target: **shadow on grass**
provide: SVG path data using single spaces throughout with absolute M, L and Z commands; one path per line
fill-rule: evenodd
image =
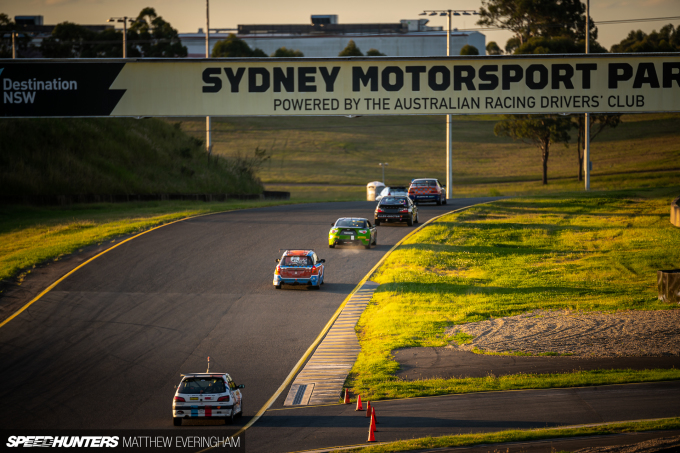
M 555 253 L 564 254 L 565 250 L 558 250 L 551 248 L 524 247 L 511 244 L 497 243 L 495 242 L 487 246 L 463 246 L 440 244 L 408 244 L 400 246 L 399 252 L 411 251 L 420 252 L 428 251 L 436 253 L 463 253 L 471 255 L 475 255 L 474 259 L 485 260 L 485 254 L 489 258 L 497 257 L 502 250 L 503 255 L 512 256 L 542 256 Z M 593 253 L 591 251 L 568 249 L 569 254 Z M 509 242 L 513 238 L 507 238 Z M 472 260 L 472 256 L 468 257 Z
M 593 288 L 586 287 L 550 286 L 511 287 L 489 286 L 475 286 L 482 283 L 486 280 L 476 279 L 473 283 L 448 283 L 412 282 L 384 283 L 376 290 L 376 294 L 383 292 L 397 292 L 402 294 L 407 292 L 436 294 L 467 295 L 510 296 L 530 296 L 538 298 L 572 296 L 585 296 L 593 293 Z M 622 292 L 597 286 L 597 295 L 605 295 L 614 296 L 622 294 Z M 507 297 L 503 299 L 503 304 L 512 304 L 512 299 Z M 522 298 L 516 302 L 524 305 L 526 299 Z

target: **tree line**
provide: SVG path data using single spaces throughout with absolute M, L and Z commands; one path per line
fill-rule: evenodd
M 586 53 L 586 16 L 585 5 L 579 0 L 482 0 L 478 25 L 503 28 L 511 31 L 514 35 L 506 42 L 505 53 L 517 55 L 528 54 L 555 54 Z M 505 115 L 494 127 L 494 134 L 534 144 L 541 151 L 543 184 L 548 184 L 548 164 L 551 145 L 560 144 L 569 145 L 573 128 L 577 130 L 576 160 L 578 165 L 578 180 L 583 181 L 585 126 L 585 115 L 572 115 L 568 116 L 551 114 L 545 115 Z M 663 27 L 660 32 L 654 31 L 648 35 L 641 31 L 631 31 L 625 39 L 611 48 L 611 52 L 619 53 L 636 52 L 680 52 L 680 29 L 670 24 Z M 617 127 L 621 120 L 621 114 L 590 114 L 589 118 L 590 126 L 590 141 L 594 140 L 604 129 Z M 589 53 L 607 53 L 606 49 L 597 42 L 598 29 L 589 17 Z M 499 55 L 504 53 L 496 42 L 490 41 L 485 48 L 489 55 Z
M 564 54 L 585 52 L 586 28 L 585 5 L 579 0 L 482 0 L 477 25 L 506 29 L 514 33 L 502 49 L 494 40 L 488 43 L 485 50 L 489 55 L 512 54 Z M 495 125 L 494 134 L 535 144 L 541 151 L 544 184 L 548 183 L 547 172 L 551 145 L 558 144 L 569 145 L 572 129 L 577 129 L 577 157 L 579 182 L 583 177 L 583 146 L 585 130 L 584 115 L 549 115 L 506 115 Z M 29 36 L 21 36 L 16 40 L 20 56 L 42 56 L 48 58 L 114 58 L 122 56 L 122 31 L 113 29 L 95 32 L 76 24 L 64 21 L 55 27 L 50 37 L 44 39 L 38 48 L 32 48 Z M 143 9 L 130 25 L 127 36 L 129 57 L 187 57 L 187 48 L 181 44 L 177 31 L 152 8 Z M 680 52 L 680 28 L 669 24 L 648 34 L 640 30 L 633 30 L 619 43 L 612 46 L 610 50 L 616 53 L 641 52 Z M 231 34 L 216 43 L 212 51 L 212 57 L 269 57 L 264 51 L 258 48 L 251 49 L 246 42 Z M 0 13 L 0 58 L 11 57 L 11 40 L 7 33 L 19 28 L 6 14 Z M 592 141 L 606 128 L 613 128 L 620 124 L 620 114 L 590 115 Z M 607 53 L 606 49 L 597 42 L 598 29 L 589 17 L 589 47 L 591 53 Z M 365 56 L 354 41 L 350 40 L 338 56 Z M 270 57 L 304 57 L 301 51 L 280 47 Z M 466 45 L 461 50 L 461 55 L 478 55 L 479 51 L 474 46 Z M 375 48 L 366 51 L 366 56 L 385 56 Z

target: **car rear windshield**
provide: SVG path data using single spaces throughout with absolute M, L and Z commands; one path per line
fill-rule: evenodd
M 287 266 L 302 267 L 311 266 L 312 264 L 311 258 L 307 256 L 285 256 L 281 262 L 283 266 Z
M 412 186 L 436 186 L 436 180 L 423 180 L 419 181 L 415 181 L 411 183 Z
M 407 205 L 408 203 L 406 198 L 404 197 L 384 197 L 381 201 L 382 206 L 383 205 Z
M 220 378 L 214 378 L 207 377 L 203 378 L 185 378 L 180 385 L 178 392 L 184 394 L 201 394 L 222 393 L 226 392 L 226 388 L 224 380 Z
M 336 223 L 335 227 L 347 227 L 362 228 L 366 228 L 366 221 L 364 220 L 350 219 L 339 219 Z

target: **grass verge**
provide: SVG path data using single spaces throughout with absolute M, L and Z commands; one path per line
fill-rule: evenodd
M 257 148 L 266 150 L 270 158 L 258 173 L 264 183 L 350 184 L 360 186 L 375 180 L 383 180 L 378 162 L 389 162 L 385 175 L 387 185 L 402 185 L 414 178 L 427 177 L 445 178 L 445 116 L 378 117 L 366 116 L 361 118 L 327 117 L 306 117 L 216 118 L 213 122 L 214 153 L 225 156 L 249 155 Z M 583 183 L 577 181 L 578 167 L 575 130 L 569 147 L 555 145 L 551 147 L 548 173 L 549 183 L 547 187 L 541 184 L 542 169 L 540 151 L 533 145 L 495 136 L 492 129 L 500 117 L 492 115 L 453 116 L 453 172 L 455 197 L 504 194 L 510 196 L 583 189 Z M 680 173 L 680 114 L 624 114 L 618 128 L 604 130 L 591 144 L 591 158 L 593 162 L 592 189 L 599 190 L 677 185 Z M 182 120 L 181 129 L 200 140 L 205 136 L 205 121 L 193 117 Z
M 521 375 L 490 379 L 405 381 L 394 376 L 399 367 L 391 352 L 397 348 L 443 346 L 458 339 L 447 337 L 444 332 L 452 325 L 514 315 L 538 309 L 564 309 L 589 311 L 646 310 L 678 308 L 658 301 L 656 291 L 656 270 L 680 267 L 680 237 L 669 221 L 669 205 L 680 189 L 676 188 L 597 192 L 507 200 L 479 206 L 443 217 L 412 236 L 393 252 L 371 279 L 381 284 L 357 325 L 362 350 L 346 383 L 355 391 L 370 400 L 498 389 L 564 387 L 680 378 L 680 371 L 653 370 L 632 372 L 621 370 L 575 373 L 558 377 Z
M 668 419 L 645 421 L 614 423 L 601 425 L 560 428 L 550 428 L 530 430 L 509 430 L 491 433 L 466 434 L 436 437 L 430 437 L 400 441 L 367 447 L 348 450 L 352 452 L 373 453 L 384 453 L 425 449 L 472 446 L 482 444 L 492 444 L 512 442 L 531 441 L 550 439 L 561 439 L 573 437 L 613 434 L 680 429 L 680 418 L 668 418 Z
M 209 157 L 204 148 L 202 139 L 190 136 L 182 131 L 179 124 L 156 119 L 108 118 L 42 118 L 38 119 L 4 119 L 0 124 L 0 197 L 46 196 L 88 194 L 114 195 L 121 194 L 190 194 L 194 193 L 225 194 L 246 194 L 261 193 L 262 185 L 255 175 L 259 162 L 252 150 L 242 155 L 225 158 Z

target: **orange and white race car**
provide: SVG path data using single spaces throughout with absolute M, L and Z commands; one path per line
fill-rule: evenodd
M 319 259 L 314 250 L 291 250 L 284 250 L 282 257 L 276 260 L 277 264 L 274 274 L 273 283 L 276 289 L 281 289 L 283 284 L 290 285 L 305 285 L 314 289 L 320 289 L 325 280 L 325 259 Z

